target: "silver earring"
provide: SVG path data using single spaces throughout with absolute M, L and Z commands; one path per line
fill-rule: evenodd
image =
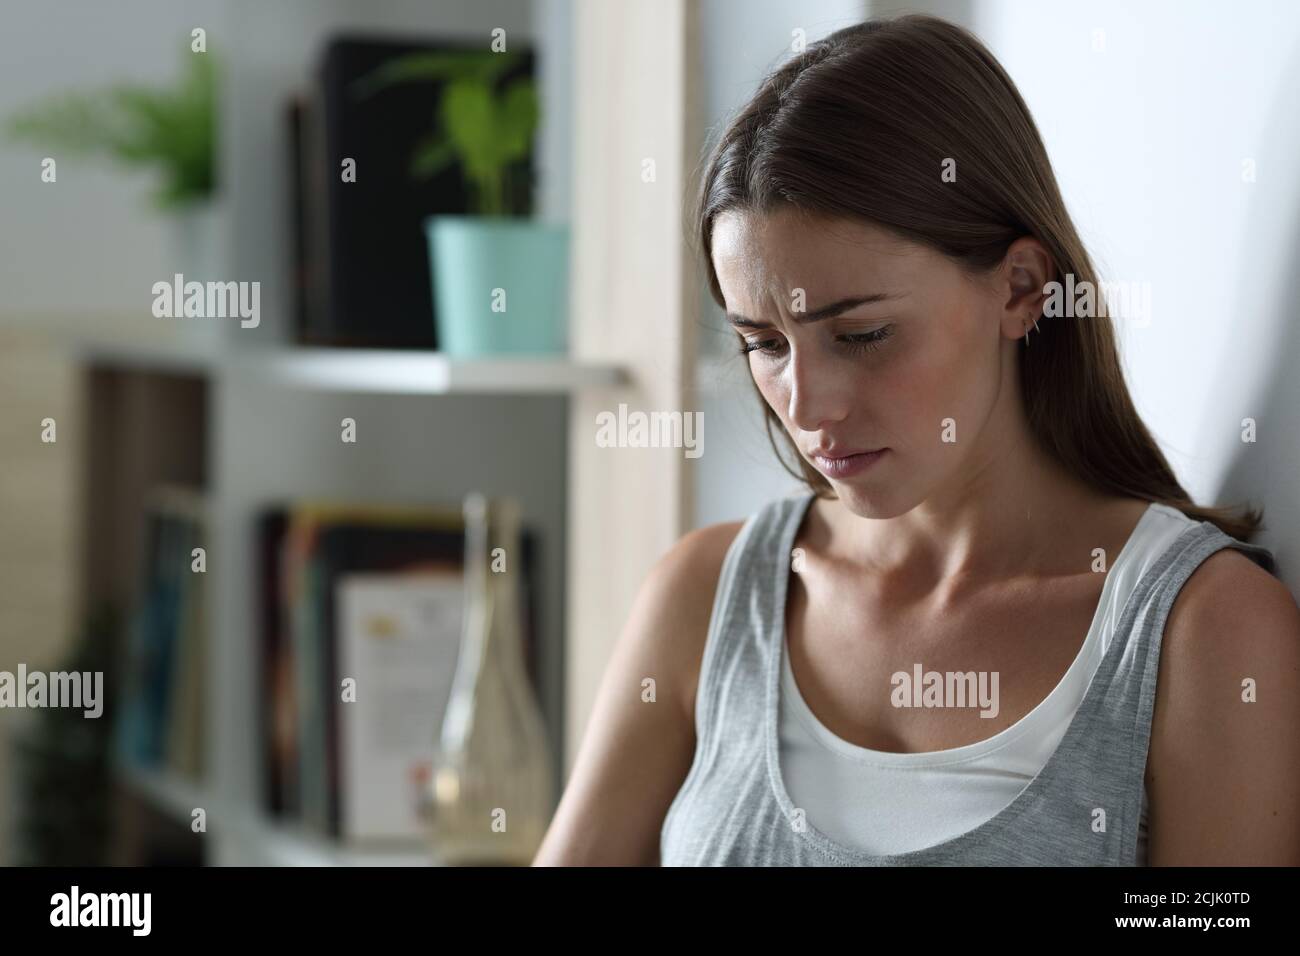
M 1029 341 L 1029 327 L 1030 326 L 1026 325 L 1025 340 L 1027 348 L 1028 347 Z M 1038 330 L 1038 323 L 1036 319 L 1033 325 L 1034 330 Z

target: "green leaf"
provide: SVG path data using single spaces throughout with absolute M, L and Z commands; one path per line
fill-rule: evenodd
M 215 183 L 216 118 L 215 95 L 215 53 L 195 54 L 186 50 L 187 64 L 181 83 L 174 89 L 153 90 L 131 85 L 119 85 L 101 93 L 85 95 L 65 94 L 49 98 L 12 117 L 6 125 L 12 138 L 81 154 L 104 154 L 125 165 L 158 168 L 162 181 L 154 198 L 162 206 L 210 195 Z
M 415 81 L 444 81 L 464 79 L 477 80 L 489 85 L 518 61 L 518 55 L 513 53 L 494 53 L 486 51 L 446 51 L 445 52 L 414 54 L 392 59 L 352 83 L 351 90 L 355 98 L 364 98 L 396 84 Z
M 443 138 L 430 134 L 417 145 L 411 161 L 410 170 L 414 177 L 420 179 L 429 178 L 456 161 L 456 152 L 451 142 Z
M 84 154 L 106 151 L 114 144 L 116 134 L 111 119 L 100 98 L 64 94 L 45 100 L 42 104 L 13 115 L 6 125 L 10 138 L 17 141 Z
M 427 137 L 418 144 L 410 160 L 411 175 L 422 179 L 458 161 L 469 191 L 472 210 L 481 214 L 495 214 L 520 205 L 511 186 L 511 166 L 530 156 L 540 111 L 536 85 L 528 78 L 515 79 L 499 95 L 496 90 L 504 73 L 519 62 L 520 55 L 482 51 L 451 51 L 394 58 L 352 84 L 352 95 L 361 98 L 398 83 L 425 80 L 442 81 L 437 114 L 443 134 Z
M 522 79 L 515 82 L 505 91 L 498 119 L 498 134 L 500 138 L 500 158 L 502 163 L 509 163 L 527 156 L 532 146 L 532 140 L 540 112 L 538 98 L 534 84 L 530 80 Z
M 495 108 L 489 88 L 482 81 L 462 79 L 449 84 L 444 94 L 442 118 L 451 143 L 459 154 L 468 176 L 477 180 L 491 175 L 500 164 L 498 157 L 499 143 L 495 134 Z

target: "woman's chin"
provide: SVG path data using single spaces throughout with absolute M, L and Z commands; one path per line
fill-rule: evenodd
M 830 479 L 831 486 L 837 498 L 846 509 L 859 517 L 875 519 L 889 518 L 905 512 L 907 508 L 898 509 L 895 502 L 890 501 L 878 492 L 858 485 L 855 481 Z

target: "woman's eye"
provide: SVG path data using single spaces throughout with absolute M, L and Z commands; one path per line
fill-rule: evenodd
M 754 351 L 762 352 L 769 355 L 774 354 L 778 351 L 780 344 L 780 340 L 773 339 L 761 340 L 753 340 L 743 339 L 739 348 L 740 354 L 747 354 Z
M 853 353 L 862 353 L 876 350 L 893 332 L 893 326 L 889 325 L 866 333 L 855 333 L 838 336 L 837 340 Z M 779 354 L 784 344 L 782 339 L 742 339 L 739 350 L 742 355 L 757 351 L 770 356 Z
M 853 352 L 867 352 L 877 350 L 883 341 L 893 334 L 893 326 L 889 325 L 867 333 L 851 334 L 840 336 L 839 340 L 850 348 L 848 349 Z

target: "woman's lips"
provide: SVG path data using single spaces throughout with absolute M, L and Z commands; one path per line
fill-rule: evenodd
M 820 455 L 813 455 L 813 461 L 822 473 L 829 477 L 842 478 L 851 476 L 863 472 L 881 458 L 889 449 L 883 448 L 877 450 L 833 458 Z

